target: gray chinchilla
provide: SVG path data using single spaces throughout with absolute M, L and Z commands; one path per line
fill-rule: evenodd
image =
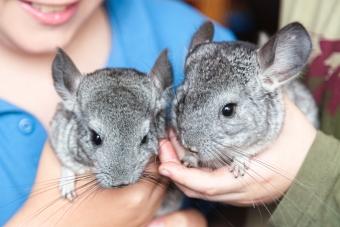
M 59 49 L 52 65 L 52 72 L 55 89 L 63 101 L 58 104 L 57 110 L 51 124 L 50 142 L 62 165 L 62 174 L 60 184 L 61 192 L 64 197 L 70 200 L 75 199 L 75 175 L 84 173 L 88 171 L 94 173 L 100 186 L 107 188 L 112 188 L 132 184 L 138 181 L 142 176 L 146 166 L 152 157 L 158 154 L 158 139 L 165 136 L 165 112 L 168 90 L 172 82 L 172 69 L 167 56 L 167 51 L 163 51 L 158 58 L 149 75 L 145 74 L 133 69 L 117 68 L 108 68 L 98 70 L 83 76 L 63 50 Z
M 178 90 L 173 102 L 172 112 L 173 126 L 176 131 L 179 141 L 186 149 L 186 153 L 182 159 L 185 164 L 191 166 L 200 166 L 212 168 L 217 168 L 227 164 L 231 164 L 231 169 L 236 177 L 244 174 L 250 157 L 261 151 L 276 139 L 279 134 L 283 124 L 285 111 L 282 94 L 286 93 L 317 128 L 317 107 L 310 93 L 298 80 L 294 80 L 301 72 L 307 63 L 312 47 L 311 39 L 304 27 L 298 23 L 291 23 L 280 30 L 261 47 L 259 48 L 252 44 L 238 41 L 234 42 L 213 42 L 212 39 L 214 31 L 212 23 L 206 21 L 193 36 L 185 64 L 185 80 Z

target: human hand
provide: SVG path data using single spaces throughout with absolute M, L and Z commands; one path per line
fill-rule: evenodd
M 135 184 L 119 189 L 100 189 L 93 176 L 80 176 L 77 180 L 77 191 L 78 197 L 71 203 L 67 200 L 61 198 L 59 187 L 60 165 L 50 147 L 47 145 L 44 150 L 41 158 L 35 185 L 29 198 L 23 207 L 7 224 L 7 226 L 123 226 L 134 227 L 145 226 L 152 220 L 162 201 L 166 190 L 166 182 L 162 185 L 143 180 Z M 147 170 L 155 176 L 153 177 L 159 177 L 156 165 L 150 165 Z
M 207 223 L 203 215 L 198 211 L 194 209 L 187 209 L 189 210 L 177 211 L 172 213 L 155 219 L 147 226 L 150 227 L 174 227 L 172 226 L 181 227 L 206 227 Z
M 272 202 L 283 196 L 290 186 L 298 172 L 314 140 L 316 134 L 316 130 L 308 121 L 301 111 L 287 98 L 285 98 L 286 113 L 284 125 L 281 133 L 276 141 L 269 147 L 258 155 L 252 158 L 248 169 L 245 176 L 237 178 L 230 172 L 228 166 L 214 170 L 199 168 L 188 168 L 182 165 L 177 155 L 183 154 L 183 149 L 178 142 L 173 132 L 170 132 L 170 141 L 163 141 L 160 152 L 161 165 L 159 169 L 161 174 L 167 176 L 173 180 L 177 185 L 187 196 L 206 200 L 222 202 L 235 205 L 242 206 Z

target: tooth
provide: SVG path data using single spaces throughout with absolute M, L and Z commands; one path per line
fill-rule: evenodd
M 36 3 L 32 3 L 31 6 L 36 9 L 43 13 L 52 13 L 64 11 L 66 8 L 66 7 L 64 4 L 63 6 L 61 5 L 58 6 L 54 5 L 47 5 Z

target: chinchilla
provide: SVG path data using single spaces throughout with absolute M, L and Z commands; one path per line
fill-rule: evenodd
M 58 105 L 56 112 L 51 124 L 50 142 L 62 165 L 62 172 L 60 182 L 61 194 L 69 200 L 75 199 L 75 174 L 82 174 L 88 171 L 94 173 L 99 185 L 105 188 L 115 188 L 135 183 L 142 178 L 146 166 L 157 153 L 158 149 L 158 139 L 165 137 L 165 110 L 170 87 L 172 83 L 172 69 L 168 59 L 166 50 L 162 52 L 148 75 L 133 69 L 125 68 L 109 68 L 101 69 L 85 75 L 81 74 L 72 61 L 63 50 L 59 49 L 53 62 L 52 67 L 53 82 L 56 90 L 62 100 Z
M 312 47 L 311 39 L 304 27 L 297 22 L 289 24 L 280 30 L 260 48 L 250 43 L 238 41 L 232 42 L 212 42 L 214 30 L 212 23 L 206 21 L 193 36 L 185 64 L 185 78 L 183 84 L 177 89 L 172 108 L 172 124 L 177 134 L 178 140 L 187 149 L 182 160 L 185 165 L 217 168 L 226 163 L 230 164 L 235 177 L 244 175 L 250 158 L 265 148 L 277 138 L 283 125 L 285 110 L 282 96 L 286 93 L 290 97 L 316 128 L 318 126 L 317 107 L 307 88 L 296 79 L 307 63 Z

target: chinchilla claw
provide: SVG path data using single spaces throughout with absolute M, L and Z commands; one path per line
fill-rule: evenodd
M 76 198 L 75 185 L 75 173 L 69 169 L 65 167 L 62 167 L 62 175 L 60 179 L 59 188 L 60 186 L 61 195 L 66 199 L 70 201 L 72 201 Z
M 64 198 L 70 201 L 73 201 L 77 196 L 75 190 L 74 184 L 73 183 L 69 183 L 65 185 L 62 185 L 61 188 L 61 193 Z

